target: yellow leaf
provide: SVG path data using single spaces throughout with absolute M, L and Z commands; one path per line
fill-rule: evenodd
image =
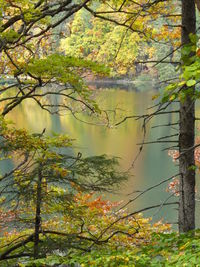
M 172 101 L 176 98 L 176 95 L 174 94 L 170 96 L 169 100 Z
M 189 244 L 191 242 L 188 241 L 187 243 L 180 247 L 180 250 L 184 250 Z
M 160 95 L 161 94 L 157 94 L 152 96 L 152 100 L 153 100 L 157 99 Z

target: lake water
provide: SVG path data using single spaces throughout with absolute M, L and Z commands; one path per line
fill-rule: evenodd
M 27 128 L 32 132 L 40 133 L 45 127 L 47 135 L 53 132 L 60 133 L 66 133 L 76 140 L 74 142 L 74 152 L 76 153 L 80 151 L 85 157 L 88 156 L 104 154 L 120 157 L 120 170 L 126 170 L 130 168 L 138 152 L 139 148 L 137 144 L 141 142 L 143 137 L 142 128 L 142 120 L 137 121 L 131 118 L 117 127 L 109 127 L 84 123 L 77 120 L 70 114 L 61 116 L 53 115 L 53 116 L 42 110 L 32 101 L 28 101 L 9 114 L 9 117 L 15 122 L 17 126 Z M 171 144 L 151 144 L 145 146 L 142 152 L 130 172 L 131 176 L 127 182 L 121 185 L 119 192 L 114 194 L 104 195 L 104 197 L 113 200 L 123 200 L 125 204 L 130 199 L 135 197 L 135 194 L 127 195 L 134 191 L 139 190 L 143 190 L 158 183 L 163 180 L 177 173 L 177 169 L 166 151 L 162 151 L 165 147 Z M 95 93 L 97 101 L 100 103 L 100 107 L 106 110 L 113 110 L 117 108 L 117 114 L 114 121 L 117 122 L 126 115 L 134 115 L 143 114 L 149 112 L 147 108 L 152 105 L 152 95 L 156 94 L 156 91 L 140 92 L 133 90 L 127 90 L 116 88 L 106 88 L 102 89 L 97 89 Z M 166 192 L 167 184 L 164 184 L 147 193 L 128 206 L 129 211 L 137 210 L 151 205 L 164 203 L 171 193 Z M 164 127 L 153 129 L 150 128 L 154 125 L 172 122 L 176 122 L 177 119 L 175 114 L 171 115 L 168 114 L 154 117 L 147 128 L 146 141 L 150 140 L 154 140 L 160 137 L 172 134 L 177 133 L 175 128 Z M 161 209 L 155 209 L 145 213 L 145 216 L 153 216 L 153 220 L 163 219 L 164 221 L 177 222 L 177 206 L 168 206 Z M 81 115 L 80 119 L 92 122 L 91 118 L 85 115 Z M 169 201 L 176 201 L 176 198 L 170 198 Z

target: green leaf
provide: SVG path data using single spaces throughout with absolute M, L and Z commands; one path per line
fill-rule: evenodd
M 190 33 L 189 35 L 190 41 L 194 44 L 196 44 L 198 40 L 198 36 L 196 34 Z
M 188 87 L 194 86 L 196 83 L 196 81 L 192 79 L 191 79 L 187 81 L 186 84 Z

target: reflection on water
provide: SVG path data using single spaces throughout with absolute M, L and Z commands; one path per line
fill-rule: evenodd
M 76 154 L 79 150 L 85 156 L 104 154 L 112 155 L 120 157 L 120 168 L 123 170 L 130 168 L 139 148 L 136 144 L 142 141 L 142 135 L 141 125 L 142 121 L 128 120 L 116 128 L 107 128 L 104 126 L 93 125 L 82 123 L 69 114 L 64 116 L 50 115 L 36 106 L 35 102 L 27 101 L 8 116 L 20 127 L 28 128 L 32 132 L 41 132 L 45 127 L 48 134 L 53 132 L 62 133 L 68 133 L 72 138 L 76 139 L 74 150 Z M 139 158 L 131 171 L 132 175 L 127 183 L 121 186 L 119 194 L 105 195 L 113 200 L 122 200 L 126 201 L 135 195 L 126 195 L 136 190 L 142 190 L 159 182 L 169 177 L 177 172 L 176 168 L 167 154 L 167 151 L 162 152 L 162 148 L 166 147 L 161 144 L 152 145 L 146 145 Z M 129 91 L 117 89 L 105 89 L 97 91 L 97 99 L 103 109 L 113 110 L 116 108 L 124 114 L 142 114 L 147 112 L 146 108 L 150 105 L 153 92 L 143 92 Z M 165 191 L 167 186 L 165 183 L 162 187 L 156 188 L 130 205 L 129 210 L 138 210 L 139 208 L 153 204 L 159 204 L 165 201 L 171 195 Z M 156 209 L 146 214 L 151 215 L 156 214 L 154 219 L 163 218 L 171 222 L 175 222 L 177 217 L 176 211 L 172 207 L 168 207 L 156 212 Z M 152 129 L 152 131 L 149 126 L 147 129 L 147 140 L 153 140 L 159 137 L 173 134 L 177 131 L 168 127 Z M 176 121 L 175 115 L 170 117 L 169 115 L 152 118 L 151 125 L 167 123 Z M 90 119 L 85 115 L 81 115 L 81 119 L 86 120 Z M 119 121 L 119 117 L 115 119 Z

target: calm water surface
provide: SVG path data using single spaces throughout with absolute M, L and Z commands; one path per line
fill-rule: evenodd
M 85 156 L 106 154 L 120 157 L 120 169 L 125 170 L 130 168 L 137 153 L 139 148 L 137 144 L 141 142 L 143 134 L 141 127 L 142 121 L 128 120 L 116 128 L 108 128 L 104 126 L 91 125 L 78 121 L 70 114 L 63 116 L 52 116 L 38 108 L 32 100 L 19 107 L 12 113 L 8 116 L 20 127 L 28 128 L 32 132 L 42 132 L 43 128 L 47 128 L 46 132 L 49 134 L 53 132 L 62 133 L 66 133 L 76 140 L 74 149 L 75 153 L 80 152 Z M 127 183 L 121 185 L 120 190 L 117 194 L 106 195 L 105 197 L 114 200 L 122 200 L 125 202 L 136 195 L 127 195 L 136 190 L 143 190 L 177 173 L 177 169 L 166 151 L 161 151 L 167 146 L 171 144 L 152 144 L 146 145 L 131 171 L 131 176 Z M 109 109 L 120 108 L 122 118 L 126 114 L 130 115 L 135 114 L 143 114 L 149 112 L 147 108 L 152 105 L 151 97 L 156 91 L 146 92 L 137 92 L 132 90 L 114 89 L 107 89 L 105 88 L 97 91 L 97 99 L 103 109 Z M 130 211 L 136 210 L 151 205 L 163 203 L 168 197 L 170 202 L 176 200 L 176 198 L 170 198 L 170 193 L 166 192 L 167 184 L 165 184 L 160 187 L 156 188 L 144 195 L 135 202 L 128 206 Z M 176 122 L 176 115 L 164 115 L 152 119 L 147 130 L 147 140 L 153 140 L 160 137 L 176 133 L 176 128 L 172 129 L 168 127 L 149 129 L 154 125 L 172 122 Z M 177 215 L 176 206 L 152 210 L 144 215 L 153 216 L 154 220 L 162 219 L 166 221 L 173 222 L 177 222 Z M 81 119 L 86 120 L 90 119 L 86 115 L 82 115 Z M 116 121 L 119 121 L 120 117 L 116 117 Z

